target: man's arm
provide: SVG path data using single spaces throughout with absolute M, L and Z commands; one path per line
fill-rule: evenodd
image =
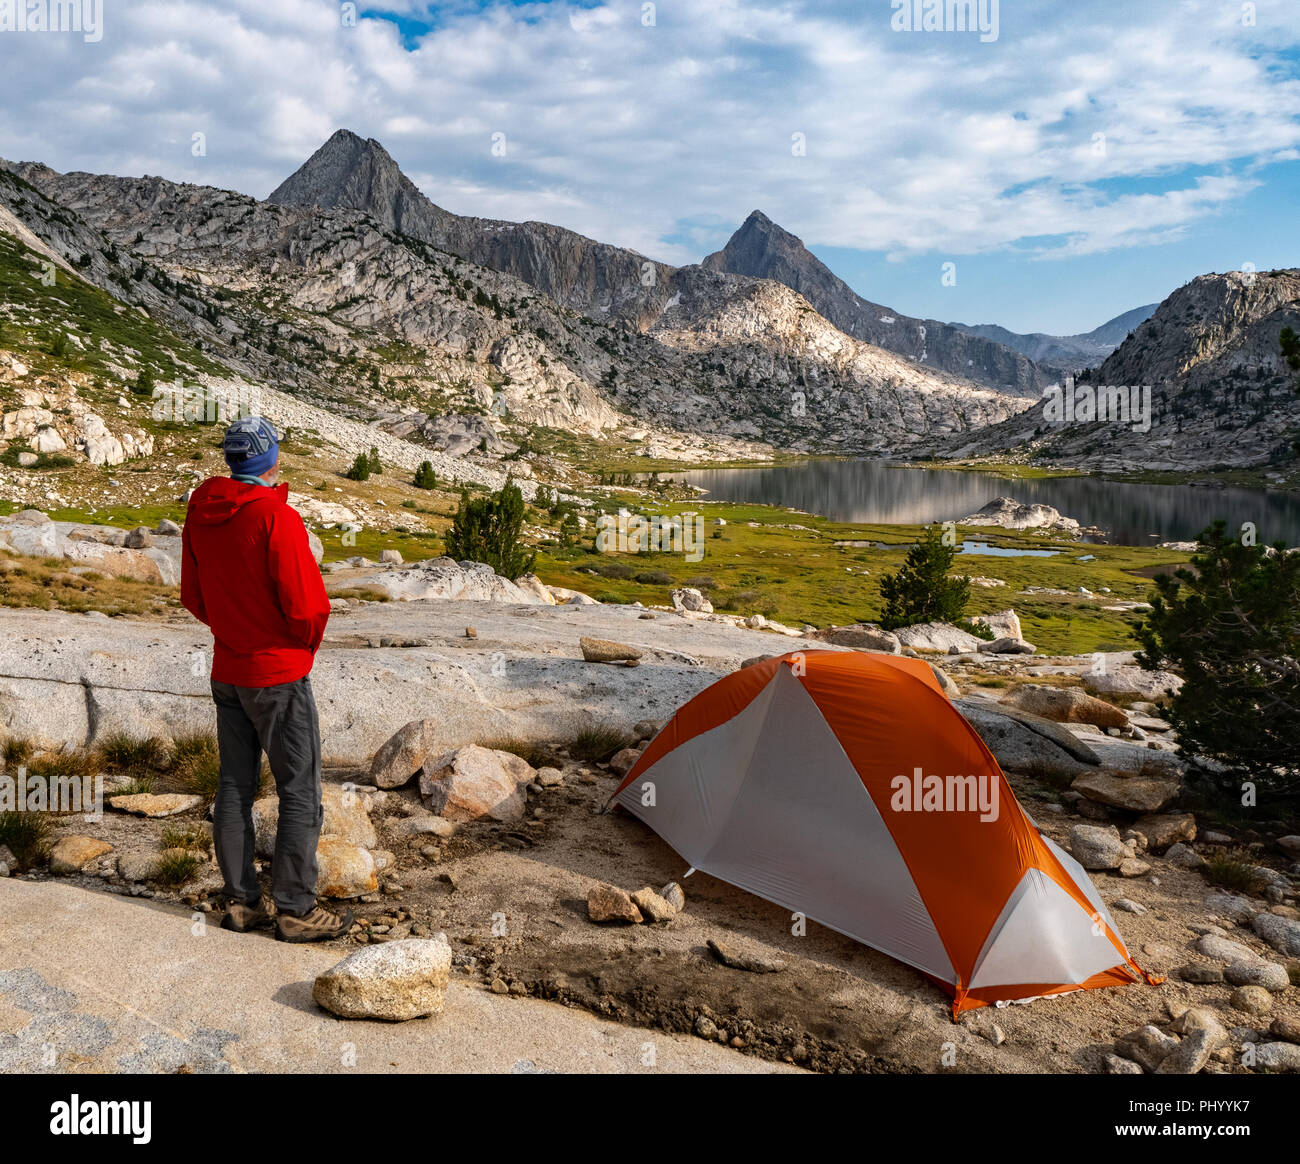
M 297 512 L 286 506 L 278 508 L 272 521 L 268 546 L 268 567 L 276 589 L 282 612 L 294 635 L 314 653 L 319 648 L 330 612 L 330 604 L 319 569 L 311 553 L 304 524 Z
M 181 600 L 185 608 L 197 619 L 206 625 L 209 623 L 202 595 L 198 564 L 191 545 L 190 527 L 187 521 L 182 531 Z

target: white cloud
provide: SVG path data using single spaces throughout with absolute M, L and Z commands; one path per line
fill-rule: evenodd
M 550 221 L 672 261 L 694 261 L 713 224 L 733 224 L 757 206 L 813 244 L 885 251 L 895 258 L 931 250 L 954 255 L 1025 245 L 1061 257 L 1168 240 L 1237 201 L 1254 186 L 1251 169 L 1300 151 L 1300 86 L 1293 63 L 1300 32 L 1292 0 L 1258 0 L 1256 28 L 1242 27 L 1234 6 L 1208 0 L 1156 5 L 1038 0 L 1002 5 L 999 40 L 983 45 L 976 34 L 892 33 L 886 0 L 658 3 L 653 27 L 643 25 L 641 0 L 611 0 L 605 5 L 450 6 L 409 51 L 393 22 L 371 18 L 345 29 L 332 2 L 154 0 L 108 8 L 102 43 L 12 34 L 0 40 L 7 59 L 0 86 L 8 117 L 0 133 L 0 153 L 66 168 L 153 173 L 265 195 L 338 126 L 379 138 L 431 198 L 457 213 Z M 208 157 L 190 156 L 190 132 L 208 134 Z M 421 4 L 388 0 L 385 9 L 424 18 Z M 491 156 L 495 132 L 506 134 L 507 157 Z M 804 135 L 806 154 L 791 153 L 795 133 Z M 1105 153 L 1094 151 L 1094 134 L 1105 134 Z

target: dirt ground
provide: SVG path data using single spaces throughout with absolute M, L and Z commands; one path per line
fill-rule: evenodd
M 1150 1022 L 1164 1023 L 1189 1005 L 1212 1007 L 1225 1027 L 1265 1027 L 1279 1015 L 1300 1021 L 1300 990 L 1277 994 L 1268 1016 L 1246 1015 L 1230 1007 L 1231 985 L 1191 985 L 1171 976 L 1164 983 L 1079 992 L 1017 1005 L 977 1010 L 952 1023 L 949 996 L 905 965 L 812 922 L 796 937 L 788 912 L 701 872 L 683 880 L 686 863 L 641 822 L 620 811 L 601 812 L 618 779 L 599 766 L 569 763 L 561 786 L 530 794 L 526 821 L 506 825 L 485 821 L 461 825 L 452 838 L 404 837 L 397 827 L 420 801 L 414 788 L 378 794 L 370 803 L 381 847 L 397 859 L 381 873 L 381 892 L 350 903 L 358 917 L 402 937 L 412 925 L 446 932 L 456 954 L 457 971 L 499 994 L 540 997 L 653 1031 L 700 1031 L 749 1053 L 825 1072 L 1097 1072 L 1115 1038 Z M 1138 879 L 1092 874 L 1105 901 L 1126 897 L 1147 907 L 1147 914 L 1114 913 L 1131 954 L 1148 971 L 1162 975 L 1195 960 L 1193 924 L 1215 924 L 1271 960 L 1286 962 L 1246 929 L 1210 915 L 1203 901 L 1211 889 L 1200 875 L 1151 855 L 1152 874 Z M 652 925 L 596 925 L 587 919 L 586 894 L 593 883 L 607 882 L 630 890 L 680 881 L 686 894 L 687 908 L 670 921 Z M 124 851 L 155 851 L 162 827 L 194 822 L 188 817 L 146 822 L 111 812 L 92 831 Z M 1016 786 L 1023 804 L 1048 835 L 1062 844 L 1075 817 L 1050 812 L 1029 784 Z M 783 965 L 776 972 L 756 973 L 722 965 L 707 948 L 709 938 L 726 941 L 746 953 Z M 197 881 L 179 892 L 155 891 L 158 897 L 211 907 L 221 883 L 214 866 L 206 863 Z M 329 780 L 362 779 L 357 772 L 333 771 Z M 1209 1071 L 1242 1070 L 1231 1063 L 1211 1062 Z M 114 881 L 81 875 L 86 883 L 110 888 Z M 360 938 L 335 943 L 343 952 Z

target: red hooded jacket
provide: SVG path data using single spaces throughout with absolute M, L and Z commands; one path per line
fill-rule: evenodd
M 288 484 L 269 487 L 217 476 L 204 481 L 192 494 L 183 531 L 181 602 L 198 619 L 211 628 L 215 642 L 211 679 L 240 686 L 263 687 L 292 682 L 310 673 L 330 612 L 330 604 L 300 515 L 287 504 Z

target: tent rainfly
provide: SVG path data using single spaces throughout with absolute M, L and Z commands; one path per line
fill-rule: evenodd
M 852 651 L 811 650 L 774 657 L 726 676 L 683 705 L 648 746 L 610 800 L 644 821 L 696 868 L 807 917 L 914 967 L 953 995 L 953 1015 L 990 1004 L 1153 979 L 1132 960 L 1100 896 L 1081 865 L 1036 828 L 1018 802 L 990 750 L 944 694 L 930 667 L 920 659 Z

